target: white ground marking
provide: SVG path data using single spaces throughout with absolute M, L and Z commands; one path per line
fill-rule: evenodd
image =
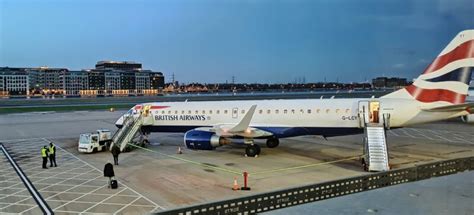
M 432 140 L 436 140 L 434 139 L 433 138 L 428 136 L 422 132 L 417 129 L 413 128 L 408 128 L 408 129 L 413 131 L 426 138 Z
M 44 177 L 38 176 L 44 172 L 37 172 L 28 176 L 39 180 L 40 181 L 46 180 L 49 178 L 59 179 L 59 181 L 53 184 L 37 183 L 38 185 L 43 184 L 48 186 L 40 188 L 41 192 L 50 193 L 55 193 L 54 195 L 47 197 L 48 201 L 58 202 L 51 198 L 64 193 L 75 193 L 80 195 L 79 197 L 60 205 L 53 210 L 57 212 L 81 213 L 88 213 L 86 211 L 98 205 L 107 200 L 116 196 L 125 197 L 136 197 L 133 201 L 125 204 L 113 203 L 107 203 L 107 205 L 123 206 L 115 212 L 115 215 L 129 206 L 148 207 L 155 207 L 149 212 L 154 212 L 159 209 L 165 210 L 165 208 L 157 204 L 146 197 L 140 194 L 126 185 L 122 183 L 122 190 L 112 195 L 108 194 L 95 194 L 95 192 L 105 187 L 107 185 L 98 186 L 82 185 L 102 177 L 102 175 L 92 179 L 84 179 L 84 182 L 78 185 L 73 185 L 61 184 L 68 180 L 75 179 L 73 178 L 55 178 L 53 177 L 65 173 L 72 172 L 76 169 L 80 169 L 86 166 L 92 168 L 92 170 L 77 175 L 76 173 L 74 177 L 98 171 L 101 173 L 99 169 L 84 161 L 73 154 L 65 150 L 58 146 L 55 146 L 59 149 L 74 158 L 83 165 L 67 171 L 60 172 L 52 176 Z M 55 210 L 71 202 L 95 204 L 93 206 L 81 212 L 72 211 Z M 32 139 L 34 144 L 42 143 L 46 140 L 46 144 L 50 142 L 47 138 L 40 138 L 15 139 L 7 140 L 0 140 L 3 142 L 26 142 L 31 144 Z M 107 198 L 97 204 L 97 202 L 77 201 L 77 200 L 91 194 L 107 196 Z M 32 160 L 29 160 L 33 158 L 26 158 L 21 161 L 23 161 L 22 166 L 24 171 L 30 171 L 37 168 L 38 163 Z M 72 188 L 59 192 L 47 191 L 48 187 L 52 187 L 55 185 L 73 186 Z M 85 193 L 73 192 L 68 192 L 68 191 L 78 187 L 81 186 L 97 188 Z M 21 153 L 32 153 L 28 148 L 36 147 L 32 145 L 29 147 L 22 147 L 15 150 Z M 132 204 L 142 198 L 154 205 L 141 205 Z M 137 195 L 121 195 L 119 194 L 127 190 L 129 190 Z M 24 201 L 27 199 L 23 199 L 17 202 L 7 205 L 7 207 L 11 205 L 20 205 L 31 206 L 28 204 L 18 204 L 18 202 Z M 37 208 L 37 206 L 24 210 L 21 214 Z M 73 162 L 61 166 L 63 167 L 67 165 L 74 165 L 77 163 L 73 161 Z M 26 190 L 25 188 L 14 193 L 19 193 Z M 0 198 L 7 197 L 2 195 Z M 16 186 L 14 184 L 8 187 Z M 23 196 L 27 198 L 31 196 Z M 64 201 L 58 201 L 62 203 Z
M 139 196 L 145 199 L 155 205 L 155 211 L 156 207 L 160 208 L 161 210 L 165 210 L 165 208 L 157 204 L 146 197 L 142 195 L 134 190 L 130 188 L 126 185 L 122 183 L 122 185 L 126 188 L 130 190 Z M 90 167 L 98 171 L 98 172 L 102 173 L 103 172 L 94 166 L 84 161 L 78 157 L 71 153 L 65 150 L 58 146 L 57 147 L 61 149 L 70 155 L 81 161 Z M 42 139 L 45 140 L 43 141 L 50 142 L 48 139 L 44 138 Z M 117 193 L 113 195 L 114 197 Z M 86 209 L 85 211 L 87 211 Z

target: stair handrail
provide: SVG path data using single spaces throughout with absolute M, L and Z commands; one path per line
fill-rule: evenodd
M 141 116 L 143 115 L 139 115 L 131 124 L 125 133 L 125 135 L 121 135 L 120 141 L 118 143 L 120 144 L 121 150 L 123 150 L 122 145 L 124 141 L 130 141 L 135 135 L 138 130 L 137 127 L 139 128 L 141 126 L 143 117 Z M 137 130 L 134 132 L 129 132 L 132 131 L 135 129 Z M 130 136 L 132 137 L 129 137 Z
M 128 121 L 132 118 L 134 117 L 133 116 L 129 116 L 125 117 L 122 123 L 122 127 L 117 130 L 114 134 L 111 141 L 116 142 L 116 138 L 124 131 L 122 130 L 126 130 L 126 128 L 128 125 Z

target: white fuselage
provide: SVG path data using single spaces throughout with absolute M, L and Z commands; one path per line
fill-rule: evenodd
M 361 102 L 378 102 L 380 107 L 378 112 L 380 121 L 384 120 L 384 115 L 391 115 L 386 119 L 392 127 L 401 127 L 409 125 L 434 121 L 465 115 L 463 112 L 428 112 L 420 110 L 427 105 L 414 100 L 406 99 L 306 99 L 284 100 L 257 100 L 223 101 L 175 102 L 143 103 L 141 107 L 150 106 L 150 112 L 153 119 L 151 132 L 182 132 L 199 127 L 210 127 L 225 124 L 237 124 L 242 118 L 252 105 L 256 105 L 256 110 L 251 120 L 250 126 L 274 133 L 279 133 L 283 129 L 300 128 L 305 129 L 306 133 L 301 131 L 295 132 L 284 132 L 277 136 L 285 137 L 309 134 L 325 135 L 325 128 L 329 132 L 328 136 L 339 136 L 334 129 L 342 129 L 340 136 L 345 134 L 344 128 L 355 129 L 361 129 L 360 117 L 364 115 L 359 107 Z M 123 119 L 119 119 L 116 124 L 121 125 Z M 140 111 L 136 109 L 135 114 Z

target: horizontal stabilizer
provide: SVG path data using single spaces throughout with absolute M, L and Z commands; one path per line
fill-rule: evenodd
M 450 105 L 438 107 L 426 109 L 422 109 L 425 111 L 434 112 L 448 112 L 463 111 L 465 110 L 470 111 L 474 110 L 474 103 L 464 103 L 462 104 Z

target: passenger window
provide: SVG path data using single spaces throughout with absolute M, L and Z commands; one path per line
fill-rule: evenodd
M 263 112 L 264 111 L 260 109 L 259 112 L 259 114 L 262 114 Z
M 188 110 L 188 114 L 191 114 L 192 111 L 190 110 Z
M 303 114 L 304 112 L 304 110 L 302 109 L 300 109 L 300 113 Z
M 284 109 L 283 113 L 284 111 L 284 114 L 287 114 L 288 110 L 287 112 L 287 109 Z
M 270 114 L 271 112 L 271 110 L 269 108 L 267 111 L 267 114 Z
M 162 111 L 162 114 L 165 114 L 165 111 Z
M 245 112 L 245 110 L 243 110 L 242 109 L 241 114 L 244 114 Z
M 316 112 L 319 113 L 320 113 L 320 109 L 317 109 Z
M 181 114 L 185 114 L 185 111 L 183 110 L 182 109 Z
M 294 115 L 295 111 L 294 108 L 293 110 L 292 108 L 291 113 L 293 113 Z
M 309 114 L 311 114 L 311 109 L 308 109 L 307 112 Z
M 202 114 L 205 114 L 205 110 L 204 111 L 203 109 Z
M 220 110 L 216 110 L 216 113 L 219 114 L 220 114 Z
M 330 111 L 330 109 L 326 109 L 326 113 L 329 113 Z
M 278 109 L 274 111 L 276 112 L 274 113 L 279 114 L 279 110 Z
M 209 110 L 209 114 L 212 114 L 214 112 L 211 110 Z
M 171 114 L 171 111 L 168 111 L 168 114 Z
M 224 110 L 224 114 L 227 114 L 228 112 L 228 110 Z
M 339 109 L 336 109 L 336 113 L 339 113 Z
M 178 112 L 179 111 L 175 110 L 175 114 L 178 114 Z
M 197 110 L 196 109 L 195 114 L 198 114 L 200 112 Z
M 346 113 L 349 113 L 350 111 L 350 109 L 346 109 Z

